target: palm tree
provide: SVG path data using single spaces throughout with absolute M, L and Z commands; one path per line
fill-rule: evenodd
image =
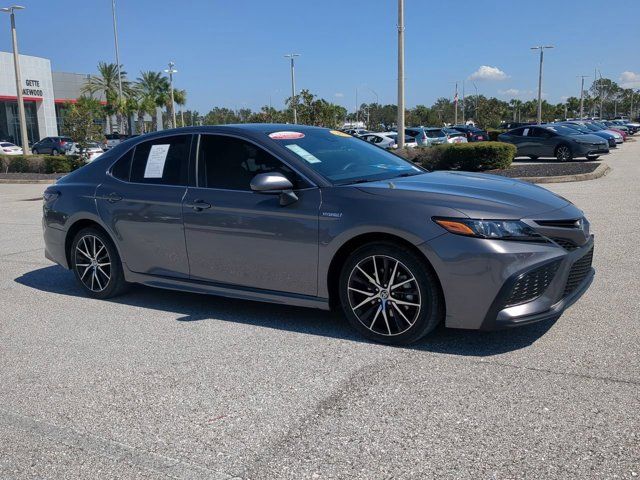
M 186 100 L 187 95 L 186 90 L 182 89 L 174 89 L 174 101 L 177 106 L 184 107 L 186 104 Z M 184 120 L 182 114 L 182 109 L 180 109 L 181 113 L 181 126 L 184 126 Z M 173 111 L 173 105 L 171 105 L 171 114 Z M 169 98 L 169 104 L 171 101 Z M 177 125 L 173 126 L 176 127 Z
M 166 105 L 169 93 L 169 84 L 167 79 L 159 72 L 147 71 L 143 71 L 137 79 L 136 85 L 138 94 L 140 108 L 138 111 L 138 122 L 142 125 L 145 113 L 151 115 L 153 119 L 153 128 L 156 129 L 156 124 L 155 111 L 156 107 L 162 107 Z
M 110 121 L 110 117 L 115 114 L 118 116 L 118 124 L 122 125 L 122 115 L 124 99 L 119 99 L 119 91 L 118 70 L 120 74 L 120 79 L 124 96 L 131 90 L 130 83 L 126 80 L 126 73 L 121 65 L 119 69 L 117 65 L 113 63 L 99 62 L 98 67 L 99 75 L 90 77 L 86 84 L 82 87 L 81 92 L 92 96 L 97 93 L 104 95 L 106 101 L 105 112 L 107 116 L 107 122 L 109 130 L 111 130 Z

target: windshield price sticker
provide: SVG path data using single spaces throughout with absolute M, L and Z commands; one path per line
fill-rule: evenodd
M 304 138 L 305 136 L 302 132 L 286 131 L 280 131 L 278 132 L 274 132 L 268 135 L 270 138 L 276 140 L 291 140 Z
M 321 163 L 321 160 L 316 157 L 312 154 L 301 147 L 294 144 L 290 144 L 285 146 L 295 153 L 308 163 L 313 164 L 317 163 Z
M 143 178 L 162 178 L 167 155 L 170 145 L 168 144 L 162 144 L 160 145 L 152 145 L 148 156 Z

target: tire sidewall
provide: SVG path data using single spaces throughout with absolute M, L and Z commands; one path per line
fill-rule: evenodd
M 339 279 L 339 293 L 341 308 L 348 321 L 360 334 L 369 339 L 377 342 L 393 345 L 403 345 L 415 342 L 433 330 L 441 320 L 443 311 L 440 288 L 436 278 L 429 265 L 410 251 L 395 244 L 383 242 L 364 245 L 353 252 L 344 263 Z M 381 256 L 387 256 L 398 260 L 408 268 L 417 280 L 422 305 L 417 319 L 412 327 L 407 331 L 394 336 L 385 336 L 373 332 L 363 325 L 352 310 L 348 295 L 348 284 L 351 273 L 357 264 L 364 259 L 372 255 Z
M 69 255 L 70 259 L 70 264 L 76 279 L 83 290 L 87 295 L 94 298 L 103 299 L 111 297 L 118 294 L 123 288 L 125 284 L 122 266 L 117 250 L 109 237 L 102 231 L 96 228 L 89 227 L 79 231 L 74 238 Z M 111 263 L 111 275 L 106 288 L 99 292 L 94 291 L 85 286 L 75 265 L 76 261 L 75 251 L 79 241 L 84 237 L 89 235 L 97 237 L 106 247 Z

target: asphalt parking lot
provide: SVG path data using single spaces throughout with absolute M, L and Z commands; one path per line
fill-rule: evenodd
M 222 299 L 139 287 L 112 302 L 84 298 L 70 273 L 44 259 L 40 219 L 42 185 L 0 185 L 0 478 L 190 478 L 449 478 L 453 479 L 572 478 L 638 478 L 640 474 L 640 223 L 640 141 L 635 141 L 603 158 L 614 169 L 608 176 L 588 182 L 546 185 L 584 209 L 596 235 L 596 279 L 587 294 L 557 321 L 492 334 L 443 329 L 409 349 L 388 347 L 362 341 L 339 316 L 312 310 Z

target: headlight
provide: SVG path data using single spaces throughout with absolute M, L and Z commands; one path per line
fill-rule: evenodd
M 468 236 L 490 239 L 537 241 L 545 242 L 546 238 L 539 234 L 533 229 L 524 223 L 518 220 L 483 220 L 452 218 L 442 218 L 434 217 L 432 220 L 449 232 L 454 234 Z

